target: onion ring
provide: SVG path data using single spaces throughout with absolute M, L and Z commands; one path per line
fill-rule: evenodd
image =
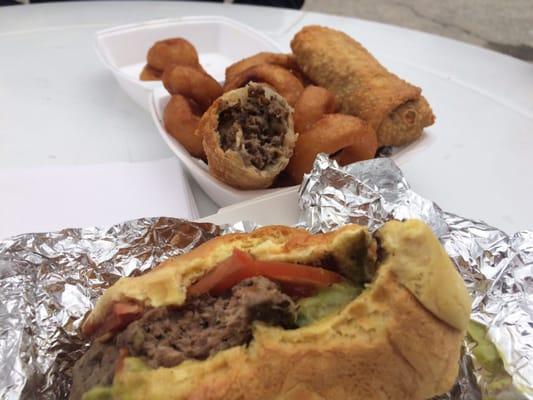
M 285 68 L 271 64 L 260 64 L 251 67 L 234 76 L 231 80 L 225 82 L 224 87 L 224 92 L 239 88 L 250 82 L 266 83 L 287 100 L 290 106 L 294 106 L 304 89 L 303 85 L 297 77 Z
M 182 38 L 172 38 L 156 42 L 149 50 L 147 54 L 147 61 L 150 66 L 160 71 L 164 71 L 166 67 L 173 64 L 187 66 L 196 68 L 200 65 L 198 55 L 194 46 L 188 41 Z
M 306 87 L 313 84 L 313 82 L 299 67 L 299 66 L 294 67 L 296 68 L 291 68 L 290 71 L 294 75 L 298 78 L 303 85 L 305 87 Z
M 357 117 L 341 114 L 332 114 L 323 116 L 311 128 L 298 138 L 293 155 L 286 169 L 295 183 L 301 183 L 303 175 L 311 170 L 316 156 L 320 153 L 337 154 L 336 158 L 341 160 L 343 164 L 373 158 L 377 149 L 377 138 L 374 130 L 365 122 Z
M 162 74 L 162 72 L 154 68 L 147 64 L 146 64 L 141 72 L 139 79 L 143 81 L 150 81 L 161 80 Z
M 268 64 L 277 65 L 287 69 L 297 77 L 304 86 L 305 86 L 311 83 L 310 79 L 304 74 L 298 65 L 293 54 L 262 52 L 253 56 L 246 58 L 235 63 L 226 68 L 225 75 L 225 81 L 230 81 L 238 74 L 253 66 L 264 64 Z
M 242 72 L 251 67 L 262 64 L 271 64 L 283 67 L 289 70 L 298 69 L 298 66 L 294 57 L 292 54 L 288 54 L 265 52 L 261 52 L 257 54 L 239 61 L 226 68 L 225 73 L 225 80 L 229 81 Z
M 202 143 L 202 139 L 194 134 L 199 123 L 200 119 L 200 113 L 197 105 L 188 100 L 184 97 L 180 95 L 173 95 L 165 108 L 163 116 L 163 120 L 166 131 L 182 144 L 185 149 L 194 157 L 205 158 L 205 155 Z
M 178 65 L 174 65 L 165 69 L 162 78 L 164 86 L 170 94 L 174 95 L 179 94 L 194 101 L 199 107 L 202 113 L 219 97 L 222 95 L 222 88 L 216 80 L 207 74 L 199 71 L 193 68 Z
M 326 114 L 334 113 L 338 110 L 339 106 L 333 93 L 324 88 L 316 86 L 308 85 L 304 90 L 294 106 L 294 121 L 295 131 L 300 134 L 302 134 L 309 129 L 321 118 Z

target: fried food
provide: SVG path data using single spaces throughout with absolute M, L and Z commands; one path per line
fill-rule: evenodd
M 251 67 L 237 74 L 230 80 L 225 82 L 224 87 L 224 93 L 243 86 L 250 82 L 266 83 L 287 100 L 290 106 L 294 106 L 304 89 L 303 85 L 295 75 L 286 69 L 277 65 L 269 64 L 260 64 Z
M 145 81 L 160 80 L 165 69 L 173 65 L 178 65 L 192 68 L 207 74 L 199 62 L 198 55 L 194 46 L 184 38 L 172 38 L 156 42 L 149 50 L 147 54 L 147 63 L 141 72 L 139 79 Z
M 181 38 L 171 38 L 156 42 L 149 50 L 147 54 L 147 62 L 151 67 L 160 71 L 164 71 L 167 66 L 174 65 L 180 65 L 195 68 L 199 68 L 199 59 L 195 48 L 188 40 Z
M 295 183 L 300 183 L 304 175 L 311 170 L 316 156 L 320 153 L 326 153 L 333 156 L 343 165 L 353 162 L 374 158 L 377 148 L 377 138 L 375 132 L 365 121 L 353 116 L 341 114 L 330 114 L 322 117 L 309 129 L 299 136 L 292 156 L 286 170 Z
M 292 54 L 288 54 L 265 52 L 261 52 L 257 54 L 239 61 L 226 68 L 225 73 L 225 81 L 231 80 L 237 75 L 251 67 L 262 64 L 273 64 L 284 68 L 290 71 L 299 69 L 297 62 Z
M 295 183 L 301 183 L 303 175 L 311 170 L 317 153 L 326 153 L 332 155 L 341 165 L 345 165 L 374 157 L 378 147 L 377 137 L 374 130 L 364 121 L 356 117 L 348 115 L 335 113 L 339 106 L 333 94 L 324 88 L 311 85 L 306 87 L 296 103 L 294 112 L 295 130 L 299 135 L 295 149 L 286 171 Z
M 420 96 L 417 100 L 408 101 L 399 106 L 392 112 L 387 115 L 379 127 L 379 132 L 380 142 L 387 144 L 399 146 L 409 143 L 415 134 L 419 136 L 425 127 L 430 125 L 435 121 L 430 106 L 424 97 Z
M 122 278 L 104 292 L 82 325 L 82 333 L 96 338 L 74 367 L 71 400 L 92 399 L 168 400 L 195 399 L 223 400 L 290 399 L 366 400 L 371 399 L 406 400 L 425 400 L 449 391 L 458 374 L 461 347 L 470 316 L 471 302 L 465 284 L 431 228 L 419 220 L 390 221 L 373 234 L 363 227 L 349 224 L 328 233 L 314 235 L 302 229 L 280 226 L 268 226 L 249 233 L 229 234 L 212 239 L 186 254 L 173 257 L 141 276 Z M 316 287 L 301 300 L 291 294 L 294 288 Z
M 379 146 L 393 145 L 397 146 L 407 144 L 420 136 L 424 127 L 434 124 L 434 116 L 428 102 L 421 96 L 421 89 L 404 81 L 388 71 L 360 44 L 349 36 L 333 29 L 319 26 L 307 26 L 295 35 L 291 43 L 291 47 L 298 63 L 303 72 L 319 85 L 324 87 L 335 94 L 341 105 L 340 112 L 360 117 L 369 123 L 377 133 Z
M 283 97 L 267 86 L 250 82 L 247 86 L 230 91 L 218 98 L 202 117 L 196 134 L 203 138 L 203 146 L 206 153 L 210 173 L 215 177 L 233 187 L 243 189 L 260 189 L 269 187 L 277 176 L 286 166 L 292 154 L 297 136 L 294 131 L 293 125 L 292 110 Z
M 205 155 L 202 144 L 202 139 L 194 134 L 198 126 L 200 119 L 200 112 L 198 106 L 191 101 L 178 94 L 172 96 L 165 108 L 163 116 L 164 126 L 167 132 L 180 142 L 183 146 L 193 157 L 204 158 Z
M 328 90 L 317 86 L 309 85 L 304 90 L 294 106 L 294 122 L 295 130 L 298 134 L 302 134 L 309 129 L 321 118 L 326 114 L 330 114 L 335 113 L 338 109 L 338 104 L 333 94 Z
M 206 158 L 201 137 L 195 134 L 201 116 L 222 93 L 222 88 L 211 76 L 194 68 L 177 65 L 170 65 L 165 71 L 162 77 L 164 86 L 172 96 L 164 111 L 163 120 L 166 131 L 180 142 L 193 157 Z
M 163 85 L 171 95 L 179 94 L 194 101 L 199 107 L 202 114 L 222 93 L 222 88 L 216 80 L 207 74 L 193 68 L 177 65 L 167 67 L 162 75 Z
M 367 125 L 367 129 L 361 128 L 352 140 L 352 144 L 344 148 L 338 153 L 333 155 L 333 158 L 342 166 L 356 162 L 374 158 L 378 148 L 378 144 L 377 137 L 374 130 Z
M 139 80 L 148 81 L 161 80 L 162 74 L 162 72 L 154 68 L 147 64 L 146 64 L 141 72 Z

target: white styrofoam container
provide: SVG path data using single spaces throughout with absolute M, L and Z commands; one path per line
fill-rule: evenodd
M 269 225 L 273 224 L 288 225 L 293 225 L 297 223 L 300 211 L 298 205 L 298 187 L 282 189 L 270 194 L 259 197 L 255 199 L 246 201 L 230 206 L 222 208 L 216 213 L 197 220 L 199 222 L 207 222 L 219 225 L 226 224 L 233 224 L 242 221 L 251 221 L 261 225 Z M 275 210 L 275 212 L 265 212 L 265 210 Z
M 163 114 L 170 97 L 164 88 L 153 90 L 150 105 L 150 111 L 154 122 L 162 138 L 181 161 L 184 166 L 188 169 L 193 178 L 197 181 L 199 185 L 219 206 L 224 207 L 236 203 L 249 200 L 257 197 L 278 192 L 285 190 L 284 188 L 278 188 L 259 190 L 240 190 L 232 187 L 222 182 L 210 175 L 207 164 L 202 160 L 192 157 L 184 147 L 176 139 L 166 132 L 163 122 Z
M 95 48 L 102 62 L 114 75 L 122 89 L 137 103 L 149 111 L 149 101 L 152 90 L 163 87 L 160 81 L 140 81 L 139 75 L 146 62 L 146 56 L 149 49 L 156 41 L 173 37 L 183 37 L 192 43 L 196 48 L 202 65 L 207 72 L 219 81 L 223 81 L 225 68 L 234 62 L 262 51 L 280 52 L 280 46 L 271 39 L 248 26 L 228 18 L 216 16 L 202 16 L 155 20 L 109 28 L 96 33 Z

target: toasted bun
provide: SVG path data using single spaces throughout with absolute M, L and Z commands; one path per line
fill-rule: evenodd
M 248 346 L 234 347 L 223 351 L 204 361 L 186 361 L 175 367 L 139 371 L 127 358 L 121 371 L 115 376 L 113 389 L 121 398 L 136 399 L 328 399 L 426 399 L 448 390 L 456 379 L 460 349 L 470 312 L 470 299 L 461 278 L 431 230 L 423 222 L 412 220 L 404 222 L 388 222 L 377 234 L 381 260 L 374 279 L 362 293 L 339 313 L 302 328 L 287 330 L 255 323 L 253 339 Z M 364 228 L 356 225 L 348 225 L 331 233 L 312 235 L 303 230 L 278 226 L 265 227 L 248 234 L 232 234 L 213 239 L 187 254 L 169 260 L 153 271 L 141 277 L 121 279 L 103 295 L 84 326 L 86 330 L 99 324 L 106 316 L 114 302 L 130 299 L 151 307 L 184 304 L 188 285 L 229 256 L 234 248 L 244 249 L 258 259 L 309 263 L 333 257 L 338 265 L 353 262 L 354 251 L 363 245 L 370 247 L 374 240 Z

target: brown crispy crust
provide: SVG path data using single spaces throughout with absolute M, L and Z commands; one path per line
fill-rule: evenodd
M 462 280 L 431 230 L 420 221 L 388 222 L 379 232 L 385 258 L 381 263 L 374 281 L 363 293 L 339 313 L 300 329 L 288 330 L 256 324 L 253 339 L 249 346 L 230 348 L 204 361 L 187 361 L 173 368 L 146 370 L 131 368 L 127 358 L 123 370 L 115 376 L 113 391 L 122 399 L 211 399 L 215 400 L 246 399 L 362 399 L 426 399 L 449 390 L 456 377 L 461 343 L 469 317 L 470 301 Z M 312 235 L 302 230 L 278 226 L 261 228 L 250 234 L 226 235 L 210 241 L 187 254 L 169 260 L 153 271 L 141 277 L 122 279 L 104 294 L 87 322 L 93 323 L 106 314 L 109 305 L 116 299 L 135 299 L 155 306 L 167 304 L 183 304 L 186 290 L 193 281 L 229 256 L 234 248 L 246 250 L 259 259 L 307 263 L 321 259 L 326 254 L 332 254 L 338 262 L 343 262 L 354 242 L 363 240 L 370 245 L 372 240 L 366 229 L 355 225 L 348 225 L 338 230 L 324 235 Z
M 290 105 L 294 106 L 304 89 L 303 84 L 297 76 L 289 70 L 274 64 L 260 64 L 251 67 L 233 76 L 231 80 L 227 80 L 224 84 L 224 92 L 230 91 L 243 86 L 249 82 L 265 83 L 274 89 L 278 93 L 285 98 Z
M 431 125 L 435 122 L 435 117 L 429 104 L 422 95 L 418 99 L 406 102 L 399 106 L 392 112 L 388 114 L 380 125 L 378 133 L 381 145 L 386 145 L 401 146 L 407 144 L 420 137 L 424 128 Z
M 248 90 L 248 86 L 225 93 L 215 101 L 202 117 L 196 134 L 203 138 L 203 145 L 208 161 L 209 172 L 215 177 L 233 187 L 243 189 L 261 189 L 270 187 L 274 180 L 287 165 L 292 154 L 297 137 L 294 131 L 292 114 L 292 110 L 283 97 L 266 86 L 264 88 L 266 95 L 270 97 L 275 97 L 286 106 L 290 113 L 288 120 L 288 128 L 283 144 L 284 156 L 279 158 L 277 162 L 263 170 L 259 170 L 251 165 L 245 165 L 239 153 L 233 150 L 224 151 L 220 145 L 220 136 L 218 132 L 218 117 L 223 104 L 233 104 L 244 99 Z
M 377 148 L 377 139 L 374 130 L 362 119 L 347 114 L 327 114 L 322 117 L 308 130 L 300 133 L 292 156 L 286 170 L 295 183 L 301 183 L 305 173 L 310 173 L 315 159 L 319 153 L 336 154 L 335 158 L 342 166 L 354 162 L 374 158 Z
M 177 65 L 171 65 L 164 70 L 162 77 L 163 85 L 171 95 L 179 94 L 193 101 L 199 106 L 203 113 L 222 93 L 222 89 L 219 83 L 212 77 L 201 70 L 185 66 Z
M 143 81 L 150 81 L 161 80 L 163 72 L 156 69 L 147 64 L 146 64 L 140 74 L 139 79 Z
M 299 68 L 293 55 L 289 54 L 265 52 L 261 52 L 241 60 L 227 67 L 225 71 L 225 80 L 228 81 L 232 80 L 237 75 L 249 68 L 261 64 L 272 64 L 280 66 L 291 71 Z
M 193 102 L 180 95 L 172 95 L 164 110 L 163 119 L 165 130 L 172 136 L 179 141 L 182 146 L 194 157 L 201 158 L 205 158 L 205 154 L 203 149 L 202 140 L 194 134 L 198 126 L 200 120 L 199 113 Z
M 421 89 L 401 79 L 384 68 L 362 45 L 346 34 L 329 28 L 318 26 L 307 26 L 295 35 L 290 44 L 300 67 L 313 81 L 333 92 L 341 103 L 341 112 L 357 116 L 367 121 L 377 132 L 380 146 L 405 144 L 419 137 L 423 128 L 434 123 L 434 117 L 427 101 L 421 101 Z M 403 115 L 396 117 L 391 115 L 385 133 L 381 132 L 381 126 L 389 115 L 394 113 L 397 108 L 411 101 L 413 115 L 407 118 Z
M 153 46 L 148 50 L 147 57 L 147 62 L 151 67 L 160 71 L 164 71 L 168 66 L 174 64 L 193 67 L 194 68 L 200 68 L 199 60 L 197 52 L 195 48 L 190 42 L 183 38 L 171 38 L 155 42 Z

